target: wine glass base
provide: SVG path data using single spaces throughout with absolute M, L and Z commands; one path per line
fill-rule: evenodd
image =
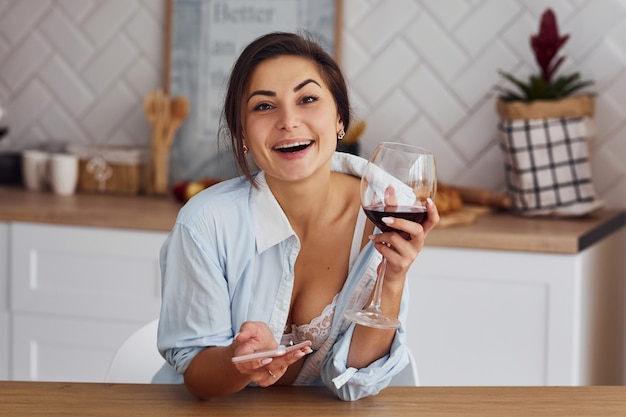
M 345 318 L 358 324 L 373 328 L 384 329 L 394 329 L 399 328 L 401 323 L 398 319 L 389 318 L 379 311 L 369 310 L 365 309 L 360 311 L 347 311 L 344 315 Z

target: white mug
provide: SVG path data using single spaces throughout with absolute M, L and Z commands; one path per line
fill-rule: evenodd
M 54 193 L 58 195 L 71 195 L 75 192 L 78 180 L 79 168 L 79 159 L 77 155 L 63 154 L 51 154 L 48 165 L 50 177 L 50 184 Z
M 31 150 L 25 150 L 22 154 L 22 172 L 24 184 L 28 190 L 35 191 L 41 191 L 45 189 L 47 185 L 47 166 L 49 158 L 49 154 L 43 151 Z

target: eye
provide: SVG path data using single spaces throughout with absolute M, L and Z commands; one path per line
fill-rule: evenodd
M 306 96 L 300 101 L 304 104 L 314 103 L 315 102 L 319 100 L 319 97 L 314 95 L 309 95 L 307 96 Z
M 253 111 L 262 111 L 269 110 L 273 108 L 273 106 L 268 103 L 259 103 L 253 107 Z

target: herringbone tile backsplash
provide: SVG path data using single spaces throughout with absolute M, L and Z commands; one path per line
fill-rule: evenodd
M 597 190 L 608 206 L 626 208 L 626 64 L 626 0 L 585 1 L 581 0 L 344 0 L 342 64 L 350 85 L 355 116 L 366 121 L 368 127 L 362 139 L 361 154 L 367 157 L 380 140 L 405 140 L 435 150 L 442 182 L 501 190 L 504 184 L 503 161 L 497 142 L 494 86 L 499 83 L 498 69 L 524 75 L 536 71 L 528 37 L 537 32 L 539 16 L 548 6 L 554 9 L 563 33 L 572 35 L 565 47 L 567 58 L 562 71 L 581 71 L 584 78 L 595 80 L 597 137 L 592 144 L 594 175 Z M 164 8 L 161 0 L 0 0 L 0 104 L 7 109 L 11 135 L 0 143 L 0 150 L 26 148 L 60 143 L 148 145 L 150 134 L 142 109 L 143 96 L 161 85 Z

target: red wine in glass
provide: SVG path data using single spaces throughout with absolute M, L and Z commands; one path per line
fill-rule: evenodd
M 427 208 L 422 206 L 386 206 L 382 204 L 376 205 L 364 206 L 363 208 L 366 215 L 382 232 L 390 232 L 395 231 L 401 234 L 405 239 L 409 240 L 410 236 L 406 232 L 400 231 L 386 224 L 382 220 L 383 217 L 393 217 L 400 218 L 423 224 L 427 219 L 428 215 Z

